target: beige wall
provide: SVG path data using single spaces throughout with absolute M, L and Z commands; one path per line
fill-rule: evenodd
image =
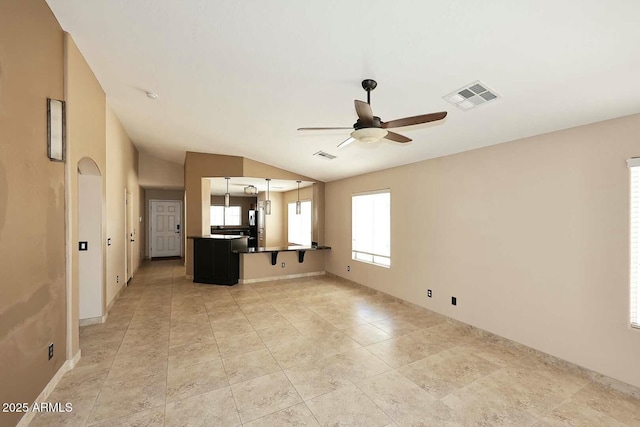
M 286 228 L 283 228 L 284 221 L 283 200 L 283 193 L 275 192 L 270 192 L 269 196 L 271 201 L 271 214 L 267 215 L 265 210 L 264 239 L 264 243 L 258 242 L 258 246 L 263 247 L 277 247 L 286 245 Z M 258 202 L 264 202 L 267 198 L 267 192 L 262 192 L 258 194 Z
M 248 177 L 269 178 L 276 179 L 289 180 L 314 181 L 313 179 L 266 164 L 247 158 L 242 158 L 243 164 L 243 176 Z
M 184 191 L 182 190 L 169 190 L 147 189 L 144 192 L 144 223 L 140 225 L 142 241 L 144 242 L 144 255 L 147 259 L 149 256 L 149 248 L 148 229 L 151 222 L 149 207 L 149 200 L 175 200 L 182 201 L 183 207 L 182 216 L 183 220 L 181 225 L 184 231 Z M 183 231 L 182 236 L 182 244 L 184 248 L 185 234 Z
M 46 98 L 63 99 L 63 32 L 46 4 L 37 0 L 3 0 L 0 4 L 0 269 L 0 379 L 0 402 L 32 402 L 65 361 L 66 306 L 65 287 L 64 163 L 48 161 L 46 146 Z M 0 426 L 15 425 L 22 414 L 0 413 Z M 53 360 L 47 360 L 47 346 L 51 341 L 56 345 Z
M 184 189 L 184 165 L 153 157 L 143 153 L 139 153 L 138 161 L 139 181 L 140 186 L 147 188 L 176 189 Z
M 312 222 L 312 234 L 313 232 L 312 241 L 318 242 L 319 245 L 325 245 L 325 182 L 317 182 L 313 184 L 313 191 Z
M 111 239 L 111 246 L 105 246 L 107 251 L 106 280 L 106 305 L 108 306 L 126 283 L 125 266 L 125 251 L 130 239 L 134 240 L 130 247 L 132 254 L 132 271 L 134 275 L 140 263 L 140 248 L 141 242 L 140 229 L 141 225 L 139 220 L 141 213 L 139 202 L 140 198 L 140 188 L 138 184 L 138 153 L 114 112 L 107 105 L 106 110 L 106 208 L 108 214 L 106 218 L 106 237 Z M 131 194 L 130 203 L 132 203 L 130 230 L 125 230 L 125 191 Z
M 640 386 L 640 330 L 629 329 L 629 174 L 624 160 L 640 154 L 640 115 L 635 115 L 382 171 L 326 184 L 326 224 L 327 242 L 333 249 L 327 252 L 327 271 L 380 290 L 636 386 Z M 391 188 L 391 268 L 387 269 L 351 260 L 351 193 L 381 188 Z M 450 304 L 451 295 L 459 298 L 457 307 Z M 426 298 L 426 289 L 433 289 L 433 299 Z
M 283 227 L 283 219 L 285 215 L 285 209 L 283 205 L 283 193 L 275 192 L 270 192 L 271 206 L 271 215 L 265 215 L 265 247 L 273 247 L 286 246 L 286 228 Z
M 72 357 L 79 351 L 78 318 L 78 253 L 76 243 L 78 239 L 78 205 L 77 164 L 84 157 L 91 158 L 97 165 L 103 178 L 103 247 L 107 246 L 105 236 L 106 230 L 106 181 L 104 177 L 106 169 L 106 122 L 105 118 L 106 98 L 100 85 L 70 35 L 65 34 L 65 97 L 67 101 L 67 211 L 69 228 L 67 257 L 71 274 L 69 286 L 71 287 L 68 318 L 68 346 L 67 359 Z M 106 305 L 106 291 L 102 298 Z M 103 265 L 107 264 L 103 257 Z M 103 284 L 105 279 L 103 274 Z

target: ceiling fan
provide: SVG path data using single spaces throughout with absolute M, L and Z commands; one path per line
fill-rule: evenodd
M 378 117 L 373 115 L 370 103 L 370 92 L 377 87 L 377 81 L 370 79 L 366 79 L 362 81 L 362 87 L 367 93 L 367 102 L 356 100 L 354 102 L 358 119 L 352 127 L 320 127 L 298 128 L 299 131 L 314 130 L 329 130 L 354 129 L 349 138 L 336 147 L 341 148 L 357 140 L 366 143 L 376 142 L 384 138 L 393 141 L 401 143 L 406 143 L 412 141 L 410 138 L 388 130 L 390 128 L 394 128 L 421 124 L 441 120 L 445 118 L 447 114 L 446 111 L 410 117 L 384 122 Z

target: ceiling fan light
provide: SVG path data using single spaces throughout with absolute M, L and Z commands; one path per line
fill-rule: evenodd
M 356 130 L 351 133 L 351 136 L 355 139 L 362 142 L 369 143 L 376 142 L 384 138 L 388 133 L 387 129 L 378 128 L 362 128 Z
M 272 179 L 269 178 L 265 179 L 267 182 L 267 198 L 264 205 L 265 207 L 265 214 L 267 215 L 271 215 L 271 209 L 270 190 L 270 182 L 271 180 Z
M 300 185 L 301 181 L 299 179 L 297 182 L 297 192 L 298 190 L 296 205 L 296 215 L 301 215 L 301 204 L 299 195 Z
M 244 187 L 244 193 L 248 195 L 256 195 L 258 192 L 256 187 L 252 185 L 248 185 L 250 186 Z

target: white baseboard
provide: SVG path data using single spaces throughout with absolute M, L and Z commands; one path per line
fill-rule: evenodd
M 318 272 L 301 273 L 297 274 L 293 274 L 281 276 L 265 277 L 261 278 L 249 279 L 239 279 L 239 284 L 259 283 L 257 282 L 273 281 L 291 279 L 298 278 L 316 276 L 325 275 L 325 271 L 316 271 Z
M 101 317 L 96 317 L 83 319 L 79 319 L 79 326 L 86 326 L 104 323 L 104 322 L 103 318 L 106 316 L 99 316 Z
M 81 351 L 80 349 L 72 359 L 66 360 L 42 391 L 34 401 L 30 407 L 35 403 L 45 402 L 51 394 L 66 372 L 71 371 L 81 358 Z M 27 427 L 32 421 L 36 413 L 37 412 L 29 411 L 21 418 L 16 427 Z
M 116 294 L 108 304 L 105 316 L 103 316 L 103 322 L 106 321 L 106 318 L 111 309 L 117 300 L 128 286 L 129 285 L 125 282 L 120 288 Z

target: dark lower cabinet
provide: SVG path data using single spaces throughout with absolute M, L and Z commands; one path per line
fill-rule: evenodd
M 194 238 L 194 282 L 201 283 L 225 285 L 233 285 L 238 283 L 239 275 L 239 253 L 233 253 L 234 250 L 240 250 L 247 246 L 247 239 L 246 238 L 228 239 L 222 238 L 218 239 L 214 238 Z

